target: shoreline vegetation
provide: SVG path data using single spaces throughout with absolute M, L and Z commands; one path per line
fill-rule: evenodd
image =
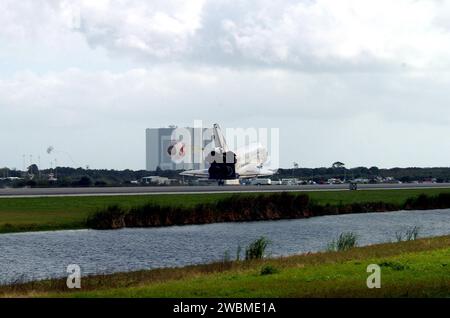
M 162 205 L 151 203 L 125 208 L 118 205 L 111 205 L 97 211 L 87 218 L 86 222 L 87 228 L 102 230 L 143 227 L 158 227 L 178 225 L 204 224 L 226 222 L 237 222 L 309 218 L 317 216 L 377 212 L 386 212 L 404 210 L 450 209 L 450 193 L 441 193 L 437 195 L 428 195 L 424 194 L 406 199 L 405 203 L 389 203 L 381 201 L 371 202 L 362 202 L 343 204 L 321 204 L 310 198 L 308 194 L 294 194 L 286 192 L 280 193 L 262 194 L 250 196 L 242 195 L 235 195 L 206 204 L 202 203 L 191 206 L 178 206 Z
M 23 283 L 19 281 L 9 285 L 0 286 L 0 297 L 221 297 L 225 298 L 240 297 L 404 297 L 450 297 L 450 236 L 441 236 L 359 247 L 350 246 L 338 251 L 330 251 L 273 258 L 248 257 L 244 260 L 232 260 L 226 259 L 214 263 L 174 268 L 163 268 L 116 274 L 83 276 L 80 290 L 68 289 L 66 285 L 66 278 L 38 281 Z M 382 289 L 369 289 L 366 285 L 368 274 L 366 269 L 369 264 L 379 264 L 382 275 Z M 261 239 L 250 247 L 255 255 L 264 252 L 266 242 Z
M 244 198 L 239 201 L 250 201 L 257 196 L 270 196 L 271 194 L 246 193 L 238 194 L 214 193 L 212 194 L 183 194 L 169 195 L 165 194 L 146 196 L 120 196 L 64 197 L 20 198 L 0 198 L 0 233 L 83 229 L 87 229 L 87 219 L 97 211 L 105 211 L 111 206 L 117 205 L 119 213 L 123 210 L 128 211 L 132 209 L 137 215 L 139 210 L 143 210 L 142 206 L 158 206 L 167 211 L 169 206 L 173 212 L 178 211 L 182 212 L 200 206 L 208 207 L 229 200 L 232 196 Z M 404 189 L 382 190 L 332 191 L 289 192 L 293 195 L 308 195 L 310 205 L 314 204 L 322 208 L 312 212 L 318 215 L 325 213 L 331 214 L 363 212 L 370 208 L 375 212 L 382 210 L 389 210 L 414 209 L 442 208 L 448 206 L 429 201 L 430 197 L 437 197 L 442 194 L 450 194 L 450 188 L 441 189 Z M 294 212 L 290 211 L 291 217 L 305 217 L 304 213 L 309 211 Z M 274 217 L 280 211 L 265 211 L 267 217 Z M 247 219 L 254 216 L 250 210 L 246 215 Z M 244 216 L 236 216 L 236 222 Z M 289 216 L 280 215 L 279 217 L 285 218 Z M 377 204 L 366 204 L 374 201 Z M 274 204 L 268 204 L 269 209 Z M 132 222 L 142 222 L 136 219 Z M 427 197 L 420 197 L 423 193 Z M 197 221 L 201 216 L 196 216 Z M 203 215 L 206 219 L 209 215 Z M 162 219 L 163 224 L 167 221 Z M 234 216 L 230 214 L 228 218 Z M 300 199 L 296 200 L 301 203 Z

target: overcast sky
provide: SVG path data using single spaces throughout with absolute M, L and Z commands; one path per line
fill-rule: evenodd
M 338 159 L 349 167 L 364 166 L 394 167 L 399 166 L 450 166 L 450 1 L 428 0 L 325 0 L 283 1 L 121 0 L 0 0 L 0 166 L 22 168 L 23 154 L 39 156 L 44 169 L 57 156 L 58 165 L 89 166 L 93 168 L 145 169 L 145 127 L 191 126 L 196 119 L 209 124 L 217 122 L 226 127 L 280 127 L 282 167 L 291 167 L 293 160 L 306 167 L 329 166 Z M 45 154 L 49 144 L 55 147 L 54 155 Z

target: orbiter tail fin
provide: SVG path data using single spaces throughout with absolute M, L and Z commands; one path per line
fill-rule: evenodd
M 221 129 L 219 125 L 218 124 L 214 124 L 213 127 L 213 137 L 215 142 L 215 146 L 218 147 L 222 148 L 224 152 L 228 152 L 229 151 L 228 146 L 226 142 L 225 138 Z

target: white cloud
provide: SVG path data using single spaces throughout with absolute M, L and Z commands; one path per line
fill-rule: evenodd
M 36 40 L 62 44 L 66 38 L 70 38 L 69 32 L 79 32 L 93 47 L 103 47 L 113 53 L 136 58 L 147 63 L 188 62 L 226 66 L 261 65 L 272 67 L 288 67 L 303 70 L 345 70 L 366 67 L 406 67 L 420 69 L 432 67 L 437 69 L 450 66 L 450 30 L 448 21 L 450 16 L 450 4 L 436 0 L 386 0 L 374 1 L 368 0 L 264 1 L 251 2 L 243 0 L 232 1 L 176 0 L 141 1 L 137 0 L 108 0 L 90 1 L 86 0 L 20 1 L 4 0 L 0 5 L 0 17 L 4 25 L 0 33 L 0 37 L 14 42 Z
M 343 64 L 360 66 L 367 64 L 405 65 L 416 68 L 445 65 L 449 66 L 449 29 L 441 26 L 446 21 L 442 16 L 448 7 L 440 1 L 387 0 L 375 1 L 348 0 L 286 1 L 260 1 L 256 2 L 240 1 L 155 1 L 149 2 L 110 0 L 92 5 L 92 1 L 81 1 L 81 31 L 92 45 L 104 46 L 113 51 L 132 54 L 151 61 L 185 61 L 192 60 L 198 63 L 211 63 L 229 66 L 230 60 L 238 64 L 300 67 L 304 70 L 312 67 L 335 67 Z
M 87 162 L 93 167 L 138 168 L 143 167 L 144 128 L 171 124 L 192 125 L 195 119 L 202 119 L 210 124 L 219 119 L 224 126 L 233 127 L 259 126 L 281 128 L 284 153 L 282 165 L 289 165 L 294 156 L 311 165 L 325 165 L 336 155 L 347 159 L 348 149 L 365 149 L 368 142 L 379 151 L 386 145 L 386 153 L 375 155 L 369 151 L 353 153 L 352 158 L 346 160 L 349 165 L 369 164 L 376 165 L 400 164 L 405 161 L 419 165 L 443 165 L 445 160 L 443 141 L 439 136 L 450 125 L 450 110 L 447 105 L 449 95 L 446 88 L 450 85 L 450 77 L 434 81 L 432 76 L 415 76 L 372 74 L 319 74 L 269 70 L 253 70 L 241 71 L 222 68 L 198 68 L 194 71 L 168 65 L 149 69 L 132 69 L 126 72 L 88 72 L 76 69 L 41 75 L 25 72 L 6 80 L 0 80 L 0 116 L 5 124 L 0 127 L 0 135 L 13 137 L 13 142 L 3 139 L 3 160 L 20 163 L 21 153 L 44 151 L 49 143 L 70 152 L 76 162 Z M 413 152 L 410 148 L 414 140 L 429 140 L 430 144 L 419 144 Z M 403 158 L 405 147 L 417 157 Z M 428 156 L 424 156 L 420 149 L 427 149 Z M 334 150 L 325 154 L 323 147 Z M 410 141 L 403 145 L 402 138 Z M 72 164 L 67 161 L 60 164 Z
M 168 59 L 188 53 L 190 49 L 190 41 L 201 25 L 200 15 L 203 4 L 203 0 L 184 1 L 180 0 L 170 1 L 157 1 L 145 2 L 133 0 L 129 1 L 112 0 L 99 2 L 85 1 L 80 2 L 81 23 L 80 30 L 93 45 L 103 45 L 113 50 L 133 51 L 139 54 L 162 59 Z

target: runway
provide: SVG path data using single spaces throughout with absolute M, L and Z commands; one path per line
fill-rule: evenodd
M 98 187 L 76 188 L 10 188 L 0 189 L 0 198 L 50 197 L 75 196 L 113 196 L 136 195 L 178 194 L 199 194 L 222 193 L 268 192 L 272 192 L 327 191 L 348 191 L 348 184 L 332 185 L 302 185 L 296 186 L 278 185 L 256 186 L 156 186 L 148 186 L 144 187 L 140 186 L 134 187 Z M 364 184 L 358 185 L 358 190 L 381 190 L 404 189 L 450 188 L 450 183 L 423 183 L 419 184 Z

